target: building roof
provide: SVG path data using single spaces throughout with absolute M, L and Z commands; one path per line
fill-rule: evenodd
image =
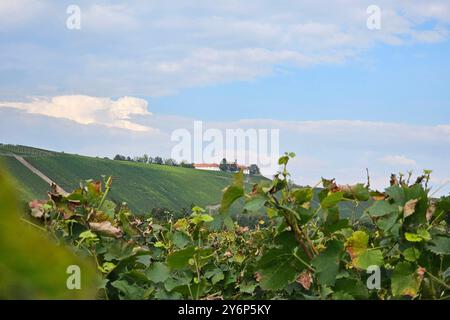
M 194 164 L 194 167 L 197 168 L 219 168 L 220 166 L 219 164 L 211 163 L 212 164 L 201 163 L 199 164 Z M 244 165 L 239 165 L 238 163 L 238 168 L 244 170 L 249 169 L 249 167 Z
M 214 164 L 194 164 L 194 167 L 197 168 L 208 168 L 212 167 L 217 168 L 220 166 L 217 164 L 216 164 L 212 163 Z

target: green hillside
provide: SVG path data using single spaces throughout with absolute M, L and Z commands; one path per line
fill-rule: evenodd
M 9 156 L 0 156 L 0 166 L 4 166 L 8 170 L 15 181 L 14 183 L 19 192 L 20 200 L 26 201 L 37 198 L 44 199 L 47 197 L 47 192 L 50 186 L 39 177 L 26 168 L 14 158 Z
M 166 208 L 177 210 L 188 208 L 193 204 L 201 206 L 214 205 L 220 202 L 222 191 L 230 183 L 232 175 L 228 173 L 203 171 L 187 168 L 111 160 L 61 153 L 56 153 L 38 149 L 30 148 L 28 153 L 26 147 L 19 146 L 20 153 L 27 161 L 54 181 L 68 192 L 79 186 L 79 181 L 87 179 L 100 179 L 104 175 L 113 177 L 113 185 L 110 195 L 111 200 L 119 202 L 127 202 L 130 208 L 139 213 L 147 213 L 153 208 Z M 8 151 L 16 153 L 14 147 L 10 146 L 0 145 L 0 156 L 4 161 L 8 170 L 16 180 L 22 197 L 26 200 L 37 197 L 44 198 L 49 188 L 47 184 L 12 157 L 7 155 Z M 254 177 L 250 183 L 263 178 Z

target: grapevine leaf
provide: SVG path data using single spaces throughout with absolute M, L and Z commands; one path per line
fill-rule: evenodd
M 299 206 L 311 201 L 313 197 L 313 189 L 311 188 L 299 188 L 301 189 L 296 189 L 292 191 L 292 195 L 293 195 L 296 201 L 296 204 L 299 205 Z
M 427 249 L 432 252 L 438 255 L 450 255 L 450 237 L 442 235 L 443 236 L 435 236 L 426 246 Z
M 367 211 L 370 216 L 373 217 L 381 217 L 396 212 L 398 212 L 398 207 L 394 205 L 392 205 L 385 201 L 376 201 Z
M 327 208 L 331 208 L 335 206 L 340 202 L 344 200 L 344 193 L 340 191 L 341 192 L 329 193 L 323 200 L 322 198 L 321 204 L 322 208 L 327 209 Z
M 343 278 L 341 279 L 336 280 L 336 283 L 334 287 L 334 291 L 337 292 L 341 292 L 347 297 L 346 300 L 348 299 L 348 294 L 356 299 L 367 299 L 368 297 L 368 291 L 366 285 L 361 281 L 356 279 L 348 278 Z
M 392 199 L 393 199 L 396 204 L 400 206 L 403 206 L 405 203 L 405 193 L 404 189 L 397 185 L 395 185 L 390 187 L 385 190 L 387 195 Z
M 159 262 L 154 262 L 156 263 L 151 264 L 149 268 L 146 270 L 146 274 L 149 279 L 155 283 L 163 282 L 166 281 L 170 274 L 169 268 L 163 263 Z
M 182 232 L 176 232 L 173 234 L 173 238 L 172 240 L 174 245 L 180 249 L 182 249 L 190 242 L 189 236 Z
M 299 259 L 299 258 L 306 262 L 307 258 L 301 255 L 300 251 L 295 251 L 296 243 L 294 236 L 290 232 L 285 232 L 275 240 L 279 247 L 269 249 L 262 256 L 258 263 L 258 270 L 262 277 L 260 284 L 261 288 L 265 290 L 275 290 L 282 289 L 291 282 L 293 282 L 306 267 Z
M 364 231 L 355 231 L 347 240 L 345 246 L 346 244 L 346 249 L 352 259 L 356 258 L 358 256 L 363 253 L 367 249 L 369 237 Z
M 262 197 L 256 197 L 252 199 L 245 204 L 244 209 L 250 212 L 256 212 L 263 208 L 266 201 L 266 199 Z
M 420 258 L 421 254 L 421 252 L 417 249 L 413 247 L 411 247 L 409 248 L 404 250 L 402 253 L 405 259 L 406 260 L 410 262 L 414 262 L 418 260 Z
M 360 254 L 355 260 L 354 262 L 355 266 L 361 269 L 365 270 L 374 265 L 378 266 L 382 266 L 384 264 L 382 252 L 379 250 L 375 250 L 369 249 Z
M 145 293 L 145 289 L 142 288 L 137 285 L 133 285 L 129 284 L 126 280 L 117 280 L 113 282 L 112 281 L 111 285 L 119 290 L 119 295 L 120 299 L 125 300 L 134 300 L 143 299 Z
M 195 247 L 192 246 L 178 251 L 176 251 L 168 255 L 167 260 L 167 265 L 172 269 L 181 269 L 187 266 L 189 262 L 189 261 L 193 256 L 195 252 Z
M 417 294 L 420 287 L 420 282 L 417 276 L 416 277 L 415 269 L 411 263 L 407 262 L 399 262 L 396 266 L 392 274 L 391 283 L 391 288 L 393 295 L 397 297 L 406 296 L 415 297 Z
M 395 224 L 396 224 L 399 214 L 398 210 L 397 212 L 392 212 L 387 215 L 381 217 L 377 219 L 376 224 L 380 229 L 386 232 L 390 231 Z
M 244 195 L 244 191 L 243 187 L 237 186 L 232 185 L 227 188 L 224 193 L 221 204 L 221 212 L 226 213 L 234 202 L 238 199 L 242 197 Z
M 329 286 L 333 286 L 336 280 L 337 275 L 339 270 L 339 262 L 342 255 L 344 246 L 343 243 L 337 240 L 333 240 L 328 242 L 326 250 L 312 260 L 311 265 L 316 269 L 316 273 L 318 281 L 321 285 Z
M 405 239 L 410 242 L 418 242 L 427 241 L 431 240 L 431 237 L 428 231 L 424 229 L 419 229 L 418 228 L 417 233 L 412 233 L 406 232 L 405 235 Z
M 420 199 L 414 199 L 407 201 L 404 207 L 404 218 L 406 218 L 412 215 L 415 211 L 416 206 L 419 200 Z

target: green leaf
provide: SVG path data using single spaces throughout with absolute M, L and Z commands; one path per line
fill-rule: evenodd
M 194 224 L 198 224 L 204 222 L 211 222 L 215 219 L 213 217 L 207 214 L 201 214 L 193 213 L 191 216 L 191 220 Z
M 410 242 L 419 242 L 423 241 L 422 236 L 421 238 L 418 234 L 410 233 L 406 232 L 405 235 L 405 239 Z
M 116 205 L 113 201 L 109 200 L 105 200 L 100 208 L 101 212 L 102 211 L 111 218 L 114 218 L 115 214 Z
M 285 155 L 285 156 L 280 157 L 278 161 L 278 164 L 281 165 L 287 165 L 287 164 L 289 160 L 289 155 Z
M 405 234 L 405 239 L 410 242 L 418 242 L 427 241 L 431 240 L 431 236 L 427 230 L 423 229 L 418 229 L 416 234 L 407 232 Z
M 405 249 L 402 253 L 405 259 L 410 262 L 414 262 L 416 261 L 420 258 L 421 254 L 421 252 L 417 249 L 413 247 L 412 247 Z
M 376 220 L 376 224 L 379 228 L 385 232 L 391 231 L 391 230 L 396 223 L 398 219 L 399 215 L 399 213 L 397 210 L 396 212 L 392 212 L 387 215 L 380 217 Z
M 244 196 L 244 185 L 243 174 L 244 173 L 240 172 L 234 175 L 234 179 L 232 185 L 225 189 L 222 199 L 221 204 L 221 210 L 220 208 L 221 213 L 227 213 L 232 204 L 238 199 Z
M 294 254 L 294 250 L 297 246 L 295 238 L 293 234 L 289 232 L 285 232 L 276 239 L 279 247 L 266 250 L 258 263 L 257 267 L 262 277 L 260 285 L 263 290 L 277 290 L 283 288 L 295 280 L 298 276 L 306 267 L 299 259 L 305 261 L 308 259 L 299 252 L 301 251 L 296 252 L 297 258 Z
M 166 281 L 170 274 L 169 268 L 163 263 L 159 262 L 155 262 L 150 265 L 150 266 L 145 272 L 148 278 L 155 283 L 163 282 Z
M 192 246 L 186 248 L 182 250 L 176 251 L 168 255 L 167 260 L 167 265 L 172 269 L 181 269 L 187 266 L 189 262 L 189 258 L 190 259 L 194 256 L 195 252 L 195 248 L 196 247 Z
M 327 243 L 327 248 L 321 253 L 312 260 L 311 265 L 316 269 L 316 273 L 318 281 L 321 285 L 329 286 L 333 286 L 336 280 L 336 277 L 339 271 L 340 259 L 343 253 L 343 249 L 344 247 L 343 243 L 337 240 L 332 240 Z
M 426 245 L 426 249 L 438 255 L 450 255 L 450 236 L 441 235 L 440 236 L 436 236 Z
M 340 202 L 344 200 L 344 193 L 342 192 L 337 192 L 335 193 L 330 193 L 321 201 L 321 205 L 323 209 L 331 208 L 335 206 Z
M 266 201 L 267 200 L 263 197 L 257 197 L 253 198 L 245 204 L 244 209 L 250 212 L 256 212 L 263 208 Z
M 373 217 L 381 217 L 392 213 L 399 212 L 398 207 L 399 206 L 392 205 L 387 202 L 383 200 L 379 201 L 376 201 L 371 207 L 367 209 L 368 214 Z
M 392 274 L 391 281 L 391 286 L 392 294 L 397 297 L 406 296 L 415 297 L 417 294 L 420 287 L 420 282 L 416 275 L 415 269 L 411 263 L 407 262 L 399 262 L 396 266 Z
M 324 230 L 326 234 L 330 234 L 347 227 L 349 226 L 349 222 L 348 219 L 340 219 L 339 207 L 332 207 L 334 208 L 325 209 L 325 222 L 323 225 Z
M 249 294 L 253 294 L 257 286 L 257 284 L 256 283 L 252 283 L 244 282 L 240 284 L 239 287 L 240 292 Z
M 367 299 L 369 295 L 367 289 L 366 284 L 359 280 L 350 278 L 344 278 L 336 280 L 336 283 L 334 287 L 334 291 L 337 292 L 341 292 L 346 298 L 344 299 L 348 300 L 348 294 L 356 299 Z
M 346 244 L 346 249 L 349 253 L 352 258 L 356 257 L 363 253 L 367 249 L 369 237 L 364 231 L 355 231 L 347 240 L 345 246 Z
M 190 241 L 190 240 L 189 236 L 182 232 L 175 232 L 173 235 L 172 241 L 174 245 L 180 249 L 183 249 Z
M 344 195 L 346 198 L 353 199 L 360 201 L 368 201 L 370 197 L 370 193 L 368 189 L 364 184 L 360 183 L 355 185 L 349 186 L 345 186 L 341 189 L 345 192 Z
M 292 195 L 293 195 L 296 201 L 296 204 L 299 205 L 299 206 L 311 201 L 313 197 L 313 189 L 311 188 L 301 188 L 299 189 L 295 189 L 292 191 Z
M 385 190 L 387 195 L 392 199 L 393 199 L 395 203 L 399 206 L 404 206 L 405 202 L 406 202 L 405 197 L 405 193 L 404 189 L 397 185 L 389 187 Z
M 384 265 L 383 256 L 381 251 L 380 250 L 376 250 L 368 249 L 362 253 L 356 258 L 355 263 L 357 267 L 365 270 L 374 265 L 379 266 L 380 266 Z
M 224 279 L 224 273 L 221 271 L 215 274 L 214 275 L 211 279 L 211 281 L 213 285 L 216 284 Z
M 146 290 L 139 286 L 130 284 L 125 280 L 117 280 L 113 282 L 112 281 L 111 285 L 119 290 L 120 294 L 119 292 L 120 299 L 125 300 L 139 300 L 143 299 Z

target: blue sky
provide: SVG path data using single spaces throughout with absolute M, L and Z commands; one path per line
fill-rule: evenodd
M 290 71 L 285 74 L 269 76 L 254 80 L 183 90 L 176 95 L 150 100 L 154 107 L 155 112 L 167 113 L 201 118 L 205 120 L 233 119 L 261 117 L 266 118 L 306 120 L 343 119 L 382 121 L 398 121 L 419 124 L 445 124 L 450 117 L 450 51 L 450 42 L 445 42 L 433 45 L 418 45 L 402 47 L 379 47 L 367 53 L 357 61 L 349 61 L 342 65 L 334 66 L 324 66 Z
M 386 185 L 390 173 L 411 170 L 434 169 L 434 187 L 445 186 L 442 192 L 448 192 L 450 148 L 450 4 L 447 0 L 375 1 L 356 0 L 338 1 L 269 0 L 227 1 L 91 1 L 9 0 L 0 2 L 0 142 L 22 144 L 89 155 L 112 156 L 117 153 L 136 155 L 145 153 L 170 157 L 174 144 L 170 136 L 175 129 L 191 130 L 195 120 L 203 120 L 206 127 L 222 130 L 233 128 L 280 129 L 280 151 L 294 151 L 299 155 L 292 165 L 293 178 L 298 182 L 313 184 L 322 176 L 335 177 L 344 184 L 365 180 L 365 168 L 369 167 L 375 186 Z M 381 29 L 369 30 L 366 24 L 369 14 L 365 11 L 370 4 L 380 7 Z M 70 30 L 65 26 L 72 13 L 65 12 L 70 4 L 80 9 L 80 29 Z

